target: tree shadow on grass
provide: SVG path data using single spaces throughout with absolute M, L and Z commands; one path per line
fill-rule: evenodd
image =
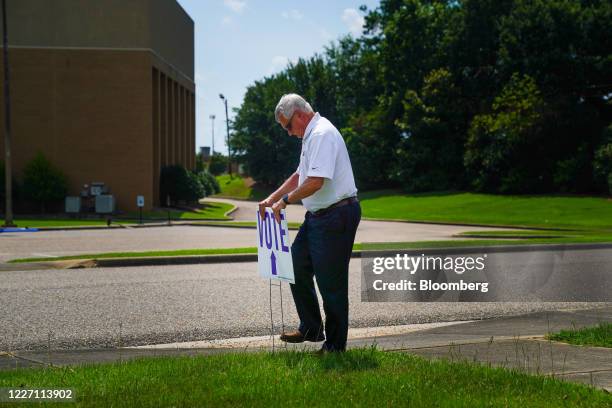
M 217 209 L 222 207 L 223 206 L 219 203 L 210 202 L 206 202 L 204 203 L 199 203 L 195 208 L 196 210 L 205 211 L 209 209 Z

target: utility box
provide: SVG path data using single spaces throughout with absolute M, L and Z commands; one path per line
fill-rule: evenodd
M 81 210 L 81 197 L 77 196 L 67 196 L 65 199 L 65 212 L 68 213 L 79 213 Z
M 88 193 L 92 196 L 96 196 L 101 195 L 108 193 L 108 187 L 106 187 L 104 182 L 92 182 L 90 188 L 90 192 Z
M 115 197 L 112 195 L 97 195 L 95 198 L 95 209 L 96 213 L 100 213 L 105 214 L 113 213 L 115 210 Z

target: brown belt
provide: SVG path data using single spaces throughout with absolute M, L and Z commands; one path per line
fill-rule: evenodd
M 333 208 L 335 208 L 347 205 L 358 202 L 360 201 L 354 196 L 352 197 L 346 198 L 335 203 L 323 209 L 321 209 L 310 213 L 314 216 L 319 216 L 323 215 Z

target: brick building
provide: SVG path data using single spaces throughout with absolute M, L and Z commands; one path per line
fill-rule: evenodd
M 180 164 L 189 169 L 195 168 L 194 22 L 175 0 L 52 0 L 7 0 L 12 130 L 12 160 L 14 176 L 20 181 L 23 167 L 40 151 L 67 175 L 70 195 L 79 195 L 84 184 L 104 182 L 116 199 L 118 211 L 136 210 L 136 195 L 145 195 L 145 210 L 159 205 L 159 176 L 161 167 L 168 164 Z M 2 124 L 0 143 L 0 158 L 4 158 L 4 99 L 0 103 L 0 120 Z M 0 81 L 0 95 L 4 95 L 3 81 Z M 0 73 L 5 69 L 0 57 Z

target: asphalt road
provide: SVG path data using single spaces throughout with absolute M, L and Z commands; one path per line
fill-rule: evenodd
M 51 349 L 70 348 L 92 348 L 152 344 L 269 334 L 270 320 L 268 297 L 270 288 L 268 282 L 257 275 L 255 263 L 173 266 L 0 272 L 0 289 L 0 350 L 43 349 L 49 345 Z M 535 311 L 597 308 L 611 303 L 362 303 L 360 299 L 360 261 L 354 258 L 351 262 L 350 275 L 351 327 L 369 327 L 385 325 L 478 319 L 521 314 Z M 289 288 L 283 284 L 284 324 L 293 329 L 297 321 Z M 274 287 L 273 314 L 278 328 L 281 319 L 279 289 Z M 588 261 L 588 251 L 584 251 L 584 259 Z

